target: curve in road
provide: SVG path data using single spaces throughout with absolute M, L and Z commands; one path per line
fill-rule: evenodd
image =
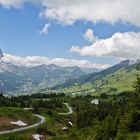
M 73 113 L 72 107 L 70 107 L 68 103 L 64 103 L 63 104 L 67 106 L 65 107 L 67 107 L 69 111 L 66 113 L 58 113 L 61 115 L 69 115 Z
M 37 117 L 41 120 L 37 123 L 29 126 L 24 127 L 11 130 L 2 131 L 1 130 L 0 135 L 7 134 L 11 133 L 18 132 L 26 130 L 37 127 L 44 123 L 46 121 L 45 117 L 44 117 L 40 115 L 35 114 L 33 115 Z

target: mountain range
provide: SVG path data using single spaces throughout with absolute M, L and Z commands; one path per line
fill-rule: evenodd
M 18 94 L 33 93 L 44 89 L 44 90 L 48 89 L 60 91 L 65 92 L 69 92 L 90 91 L 94 93 L 112 93 L 112 92 L 116 93 L 132 89 L 132 85 L 134 81 L 135 77 L 136 71 L 135 69 L 138 62 L 139 61 L 125 60 L 109 68 L 105 69 L 101 71 L 97 70 L 96 71 L 89 74 L 87 71 L 85 72 L 86 68 L 84 71 L 78 67 L 61 67 L 53 64 L 47 65 L 40 65 L 32 67 L 21 66 L 10 63 L 3 62 L 1 58 L 4 56 L 2 51 L 0 49 L 0 92 L 5 92 L 13 94 Z
M 84 73 L 80 68 L 76 67 L 65 67 L 65 68 L 54 65 L 53 64 L 49 65 L 41 65 L 34 67 L 29 68 L 21 66 L 17 66 L 12 64 L 6 63 L 1 62 L 0 67 L 0 88 L 2 91 L 6 91 L 21 92 L 30 91 L 39 89 L 52 87 L 58 84 L 63 83 L 67 80 L 70 79 L 74 78 L 73 77 L 77 78 L 84 74 Z
M 64 83 L 66 81 L 73 78 L 78 78 L 83 75 L 86 74 L 78 67 L 61 67 L 53 64 L 47 65 L 40 65 L 32 67 L 28 67 L 16 65 L 9 63 L 3 62 L 1 58 L 4 56 L 1 50 L 0 51 L 0 91 L 3 92 L 21 93 L 24 92 L 37 91 L 40 89 L 53 87 L 53 86 Z

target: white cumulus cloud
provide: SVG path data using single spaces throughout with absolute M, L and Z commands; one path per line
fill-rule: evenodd
M 42 29 L 40 32 L 40 34 L 44 34 L 47 35 L 48 34 L 48 30 L 51 25 L 52 24 L 48 24 L 48 22 Z
M 120 58 L 129 59 L 139 59 L 140 57 L 140 32 L 136 33 L 134 32 L 118 33 L 120 32 L 116 33 L 109 38 L 105 39 L 99 39 L 95 42 L 93 44 L 81 47 L 79 46 L 72 46 L 70 50 L 71 52 L 75 52 L 78 53 L 83 56 L 87 55 L 92 56 L 108 56 Z
M 13 7 L 19 7 L 25 3 L 26 2 L 39 3 L 42 7 L 42 11 L 41 9 L 40 15 L 48 19 L 60 22 L 61 23 L 68 24 L 72 24 L 79 20 L 90 21 L 94 23 L 101 21 L 104 21 L 110 23 L 115 23 L 120 21 L 125 23 L 129 23 L 140 26 L 140 10 L 139 6 L 140 4 L 140 0 L 87 0 L 89 1 L 83 0 L 0 0 L 0 5 L 1 5 L 8 8 Z
M 40 4 L 42 1 L 43 0 L 0 0 L 0 5 L 4 7 L 9 9 L 9 8 L 13 7 L 14 8 L 20 8 L 26 3 Z
M 41 0 L 42 5 L 44 6 L 44 10 L 43 10 L 41 15 L 47 18 L 52 20 L 56 20 L 62 23 L 67 24 L 72 24 L 78 20 L 90 21 L 94 23 L 101 21 L 104 21 L 109 23 L 113 23 L 121 21 L 121 22 L 130 23 L 140 26 L 140 7 L 139 9 L 140 1 L 138 0 L 87 0 L 89 1 L 83 0 Z
M 13 7 L 18 8 L 22 6 L 26 0 L 0 0 L 0 5 L 1 5 L 6 8 L 8 8 Z
M 84 37 L 87 41 L 91 42 L 91 43 L 96 41 L 97 39 L 98 38 L 94 35 L 94 31 L 91 29 L 87 29 L 84 35 Z
M 63 67 L 70 67 L 77 66 L 81 68 L 85 68 L 100 69 L 104 69 L 110 66 L 111 65 L 105 64 L 99 64 L 91 62 L 87 60 L 81 60 L 69 59 L 59 58 L 55 58 L 49 59 L 48 57 L 36 56 L 31 56 L 23 57 L 15 56 L 8 54 L 4 54 L 4 58 L 3 56 L 2 61 L 6 62 L 7 63 L 11 63 L 17 65 L 23 66 L 32 67 L 44 64 L 46 65 L 53 64 Z

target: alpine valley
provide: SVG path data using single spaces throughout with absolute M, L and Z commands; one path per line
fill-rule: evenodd
M 18 93 L 26 93 L 30 91 L 35 92 L 33 91 L 38 91 L 39 89 L 48 88 L 55 86 L 59 83 L 64 83 L 66 80 L 71 79 L 74 77 L 77 78 L 85 74 L 79 67 L 63 67 L 57 66 L 53 64 L 47 65 L 39 65 L 34 67 L 30 67 L 20 66 L 10 63 L 6 63 L 2 61 L 2 57 L 4 57 L 4 56 L 1 50 L 0 53 L 1 60 L 0 63 L 0 87 L 1 91 L 6 92 L 17 94 Z
M 46 92 L 47 90 L 55 92 L 57 91 L 76 95 L 80 94 L 84 95 L 84 94 L 109 93 L 109 94 L 114 93 L 119 93 L 123 91 L 128 91 L 133 89 L 133 82 L 135 81 L 136 65 L 138 61 L 128 60 L 123 61 L 118 64 L 106 69 L 101 71 L 93 69 L 91 74 L 88 70 L 89 69 L 81 69 L 78 67 L 61 67 L 53 64 L 47 65 L 40 65 L 32 67 L 21 66 L 10 63 L 5 63 L 2 59 L 4 56 L 3 52 L 0 49 L 0 87 L 1 91 L 10 94 L 26 94 L 26 93 L 30 94 L 35 93 L 39 91 L 43 92 L 44 91 Z

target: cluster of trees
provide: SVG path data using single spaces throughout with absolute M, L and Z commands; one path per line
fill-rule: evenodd
M 46 108 L 50 109 L 54 109 L 58 107 L 58 108 L 62 108 L 63 104 L 62 106 L 62 100 L 60 99 L 53 99 L 49 100 L 43 100 L 45 101 L 41 100 L 38 100 L 33 103 L 32 102 L 32 107 L 36 109 L 41 108 L 45 108 L 48 109 Z
M 0 92 L 0 107 L 5 107 L 16 106 L 18 105 L 14 102 L 12 102 L 10 98 L 3 96 L 2 92 L 1 94 Z
M 137 140 L 139 138 L 140 128 L 140 97 L 135 95 L 135 92 L 133 93 L 126 92 L 128 93 L 121 93 L 121 95 L 115 96 L 108 96 L 103 95 L 103 98 L 98 99 L 100 100 L 100 101 L 99 105 L 92 105 L 89 100 L 89 102 L 82 98 L 77 100 L 72 103 L 73 107 L 75 108 L 76 116 L 77 131 L 74 132 L 75 138 L 79 139 L 80 140 L 81 136 L 86 140 L 88 140 L 88 136 L 92 136 L 90 137 L 96 140 L 128 140 L 133 139 Z M 71 138 L 72 138 L 70 134 L 69 136 Z M 87 130 L 88 132 L 84 131 Z
M 29 97 L 34 98 L 49 98 L 60 97 L 64 97 L 66 95 L 63 93 L 56 93 L 58 94 L 54 93 L 46 93 L 48 94 L 36 93 L 38 94 L 33 94 Z
M 39 107 L 37 108 L 42 107 L 50 108 L 61 107 L 62 105 L 62 100 L 60 100 L 61 97 L 65 97 L 65 94 L 64 93 L 54 94 L 42 94 L 36 93 L 38 94 L 29 95 L 13 96 L 5 97 L 3 93 L 0 93 L 0 107 Z M 51 99 L 49 102 L 49 98 L 57 98 L 55 99 Z

